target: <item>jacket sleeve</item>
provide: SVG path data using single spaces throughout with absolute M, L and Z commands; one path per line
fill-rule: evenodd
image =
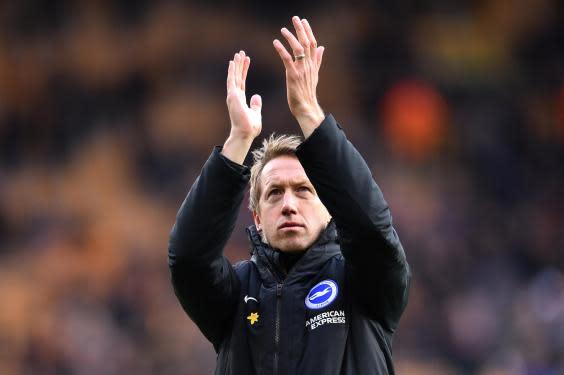
M 352 294 L 356 304 L 364 308 L 367 314 L 380 322 L 390 331 L 394 331 L 407 302 L 410 274 L 404 251 L 397 234 L 392 225 L 392 219 L 389 208 L 365 161 L 356 149 L 347 139 L 341 128 L 336 122 L 332 115 L 328 115 L 314 133 L 299 146 L 297 155 L 320 198 L 334 219 L 339 235 L 342 250 L 351 279 Z
M 249 169 L 232 162 L 220 154 L 220 147 L 216 147 L 207 161 L 180 208 L 169 238 L 169 264 L 174 290 L 183 308 L 204 334 L 217 348 L 228 329 L 235 311 L 240 284 L 232 266 L 223 254 L 223 249 L 233 230 L 249 178 Z

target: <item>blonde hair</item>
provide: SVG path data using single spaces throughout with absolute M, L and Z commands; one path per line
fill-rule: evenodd
M 302 142 L 302 140 L 299 136 L 293 135 L 278 135 L 272 134 L 268 139 L 264 139 L 261 148 L 252 151 L 252 154 L 254 162 L 251 168 L 249 208 L 252 212 L 258 212 L 258 205 L 260 198 L 261 191 L 260 178 L 264 166 L 270 161 L 278 157 L 286 155 L 294 156 L 298 147 Z

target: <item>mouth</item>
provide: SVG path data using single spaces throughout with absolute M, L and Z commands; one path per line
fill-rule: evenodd
M 284 222 L 277 228 L 280 229 L 296 229 L 305 227 L 304 225 L 296 222 Z

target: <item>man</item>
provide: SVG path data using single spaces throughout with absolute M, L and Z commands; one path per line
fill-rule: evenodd
M 250 60 L 242 50 L 229 63 L 227 82 L 227 104 L 231 122 L 230 134 L 222 148 L 216 147 L 181 207 L 169 242 L 169 262 L 175 291 L 184 309 L 218 351 L 216 374 L 392 374 L 391 341 L 406 302 L 410 277 L 404 252 L 392 224 L 389 209 L 364 160 L 348 140 L 331 115 L 325 116 L 316 99 L 316 87 L 323 54 L 307 21 L 292 17 L 296 35 L 284 28 L 282 34 L 291 47 L 294 59 L 277 39 L 273 45 L 285 65 L 288 104 L 303 133 L 305 140 L 290 136 L 270 137 L 254 155 L 255 163 L 251 169 L 242 165 L 252 142 L 261 132 L 261 98 L 255 94 L 247 107 L 245 96 L 245 82 Z M 233 229 L 249 178 L 250 182 L 250 205 L 255 225 L 248 229 L 252 250 L 252 259 L 232 266 L 223 255 L 223 249 Z

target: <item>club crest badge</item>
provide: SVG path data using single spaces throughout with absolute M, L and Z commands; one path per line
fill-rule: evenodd
M 336 283 L 332 280 L 328 279 L 320 282 L 313 287 L 308 294 L 305 299 L 305 303 L 308 308 L 315 310 L 323 308 L 331 304 L 336 298 L 338 294 L 338 287 Z

